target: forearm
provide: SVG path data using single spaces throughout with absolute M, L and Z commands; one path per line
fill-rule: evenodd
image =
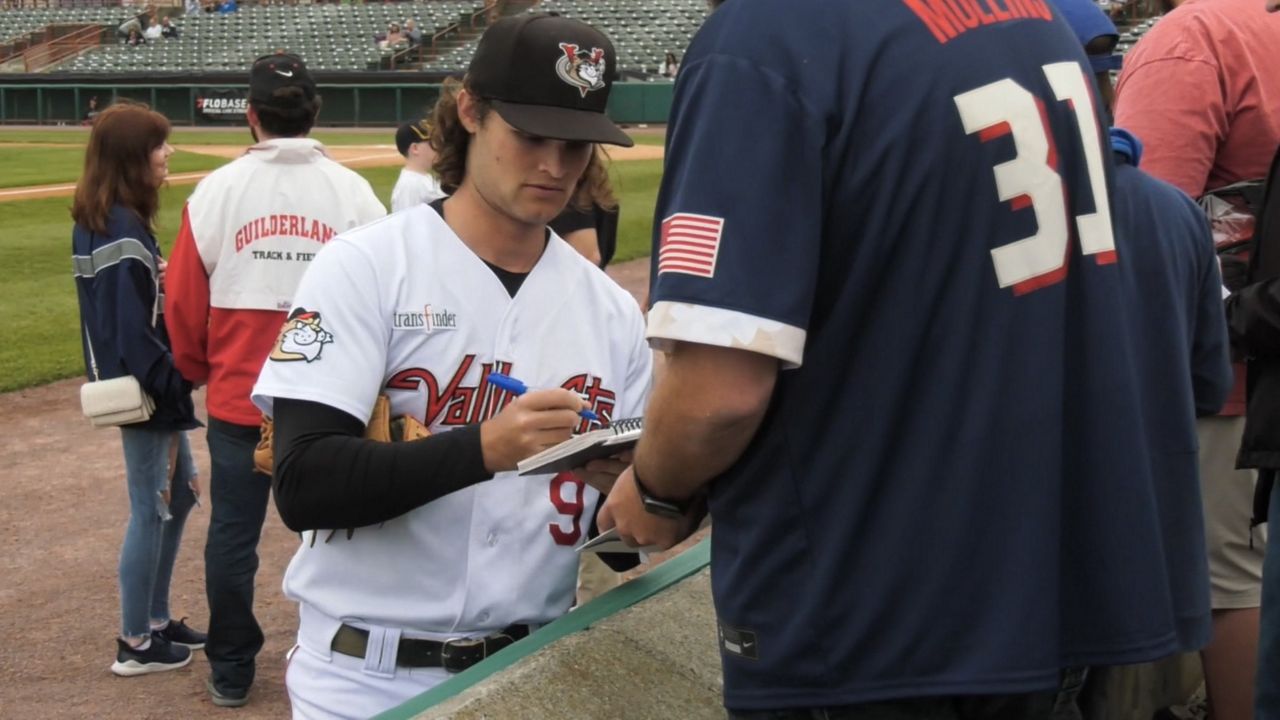
M 776 379 L 777 361 L 773 358 L 744 351 L 681 343 L 669 356 L 661 381 L 656 387 L 646 414 L 645 429 L 637 448 L 634 468 L 645 488 L 658 497 L 675 500 L 686 499 L 736 462 L 759 429 Z
M 469 427 L 408 442 L 385 443 L 364 439 L 362 422 L 340 410 L 318 403 L 280 398 L 275 402 L 275 470 L 272 484 L 277 507 L 286 525 L 294 531 L 362 527 L 392 519 L 446 495 L 490 478 L 481 455 L 478 427 Z

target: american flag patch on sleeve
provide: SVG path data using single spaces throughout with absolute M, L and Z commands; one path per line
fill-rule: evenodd
M 713 277 L 724 224 L 723 218 L 687 213 L 677 213 L 662 221 L 658 262 L 658 272 L 682 273 L 707 278 Z

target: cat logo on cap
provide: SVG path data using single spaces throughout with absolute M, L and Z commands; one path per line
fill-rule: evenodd
M 559 58 L 556 65 L 556 71 L 561 79 L 578 89 L 584 99 L 589 92 L 605 88 L 605 80 L 607 65 L 604 57 L 605 51 L 599 48 L 592 48 L 590 52 L 580 49 L 578 45 L 569 43 L 560 43 L 559 47 L 563 50 L 564 56 Z

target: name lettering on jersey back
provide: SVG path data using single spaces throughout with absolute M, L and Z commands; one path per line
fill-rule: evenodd
M 904 4 L 920 19 L 939 42 L 944 44 L 970 30 L 1007 21 L 1027 19 L 1053 21 L 1052 11 L 1045 0 L 903 0 Z
M 417 392 L 420 388 L 426 391 L 426 405 L 423 422 L 429 426 L 437 422 L 446 426 L 458 426 L 478 423 L 496 415 L 516 397 L 508 392 L 489 383 L 487 379 L 491 371 L 511 375 L 514 366 L 511 362 L 477 363 L 474 353 L 463 357 L 459 365 L 443 385 L 430 370 L 422 368 L 410 368 L 397 372 L 386 383 L 387 390 L 403 390 Z M 583 372 L 568 379 L 559 386 L 581 395 L 597 415 L 606 423 L 610 422 L 616 403 L 616 393 L 605 386 L 601 378 Z M 464 385 L 464 379 L 478 366 L 479 383 L 475 385 Z M 589 424 L 585 419 L 575 431 L 586 432 Z
M 238 230 L 235 235 L 235 249 L 239 252 L 250 245 L 263 239 L 275 237 L 287 237 L 307 239 L 323 245 L 337 234 L 333 228 L 318 220 L 310 219 L 305 216 L 289 214 L 274 214 L 253 219 Z
M 396 330 L 420 330 L 427 334 L 438 331 L 453 330 L 458 328 L 457 314 L 444 308 L 433 309 L 431 305 L 427 303 L 421 311 L 407 310 L 399 310 L 393 313 L 392 328 Z

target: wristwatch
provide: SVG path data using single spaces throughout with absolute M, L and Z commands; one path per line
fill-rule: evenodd
M 688 511 L 688 502 L 683 503 L 657 498 L 646 489 L 633 465 L 632 471 L 634 481 L 644 508 L 649 513 L 670 519 L 682 519 Z

